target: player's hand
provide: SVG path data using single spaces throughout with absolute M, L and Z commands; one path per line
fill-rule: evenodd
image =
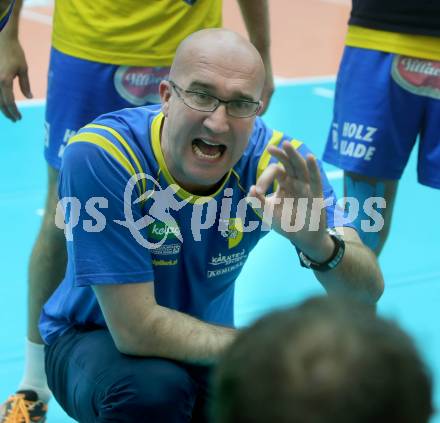
M 321 257 L 325 258 L 331 255 L 332 247 L 331 240 L 326 231 L 326 220 L 320 172 L 316 159 L 310 154 L 306 160 L 301 156 L 289 142 L 284 142 L 281 148 L 269 146 L 268 151 L 279 160 L 280 164 L 271 164 L 263 172 L 258 179 L 256 184 L 250 188 L 248 198 L 254 207 L 257 202 L 252 202 L 251 197 L 257 198 L 261 206 L 258 211 L 263 215 L 263 220 L 274 229 L 287 238 L 306 254 L 312 257 Z M 270 195 L 265 195 L 275 180 L 278 185 L 276 191 Z
M 14 122 L 18 121 L 22 117 L 16 105 L 13 88 L 13 81 L 17 77 L 21 92 L 27 98 L 32 98 L 28 74 L 28 67 L 24 52 L 18 40 L 0 36 L 0 110 L 7 118 Z

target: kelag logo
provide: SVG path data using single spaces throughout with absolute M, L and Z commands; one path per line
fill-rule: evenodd
M 180 229 L 175 222 L 166 222 L 156 221 L 147 226 L 148 234 L 149 238 L 159 241 L 165 241 L 169 239 L 181 239 Z

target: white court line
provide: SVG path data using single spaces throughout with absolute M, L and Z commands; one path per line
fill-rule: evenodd
M 343 171 L 341 170 L 335 170 L 333 171 L 329 171 L 325 172 L 328 179 L 331 180 L 338 180 L 343 178 Z
M 24 0 L 24 7 L 39 7 L 37 6 L 44 7 L 53 6 L 54 2 L 54 0 Z
M 30 99 L 20 100 L 16 102 L 18 107 L 23 108 L 27 108 L 44 106 L 46 103 L 46 99 L 44 98 L 42 99 Z
M 290 86 L 303 85 L 320 83 L 335 82 L 337 77 L 334 75 L 322 75 L 324 76 L 306 77 L 299 77 L 293 78 L 279 77 L 275 76 L 275 82 L 276 86 Z
M 52 17 L 48 15 L 30 10 L 25 9 L 21 12 L 21 16 L 28 20 L 29 20 L 40 23 L 50 26 L 52 26 Z
M 326 98 L 333 99 L 335 94 L 335 92 L 334 90 L 322 87 L 317 87 L 313 89 L 313 93 L 318 96 Z
M 40 13 L 34 10 L 29 10 L 29 8 L 38 7 L 46 7 L 53 6 L 53 0 L 25 0 L 23 9 L 21 13 L 21 16 L 28 20 L 44 24 L 52 27 L 52 16 L 46 14 Z
M 351 0 L 319 0 L 322 2 L 326 3 L 330 3 L 339 5 L 350 6 L 351 2 Z

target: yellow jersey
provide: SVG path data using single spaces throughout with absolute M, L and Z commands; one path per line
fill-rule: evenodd
M 66 54 L 83 59 L 109 64 L 129 66 L 170 66 L 178 44 L 189 34 L 203 28 L 220 27 L 222 23 L 222 0 L 95 0 L 91 1 L 81 0 L 57 0 L 55 4 L 52 43 L 53 47 Z

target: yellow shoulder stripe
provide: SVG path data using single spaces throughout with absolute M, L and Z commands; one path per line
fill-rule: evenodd
M 102 125 L 96 124 L 90 124 L 85 126 L 85 128 L 93 128 L 105 130 L 115 137 L 121 144 L 129 155 L 135 164 L 137 168 L 138 173 L 144 173 L 140 163 L 137 157 L 127 142 L 117 131 L 110 127 Z M 146 192 L 146 183 L 145 178 L 141 178 L 142 188 L 142 192 Z
M 283 137 L 284 134 L 282 132 L 274 130 L 272 136 L 267 145 L 263 153 L 262 154 L 257 167 L 257 173 L 256 178 L 257 180 L 269 164 L 271 156 L 267 149 L 268 145 L 278 145 Z M 303 142 L 293 139 L 290 142 L 295 149 L 298 149 Z
M 93 144 L 98 146 L 105 150 L 109 154 L 125 169 L 131 177 L 137 173 L 130 161 L 127 158 L 118 148 L 107 139 L 103 136 L 99 134 L 91 132 L 84 132 L 74 136 L 69 139 L 68 144 L 69 145 L 76 142 L 84 142 Z M 144 192 L 139 185 L 139 180 L 137 183 L 140 193 Z

